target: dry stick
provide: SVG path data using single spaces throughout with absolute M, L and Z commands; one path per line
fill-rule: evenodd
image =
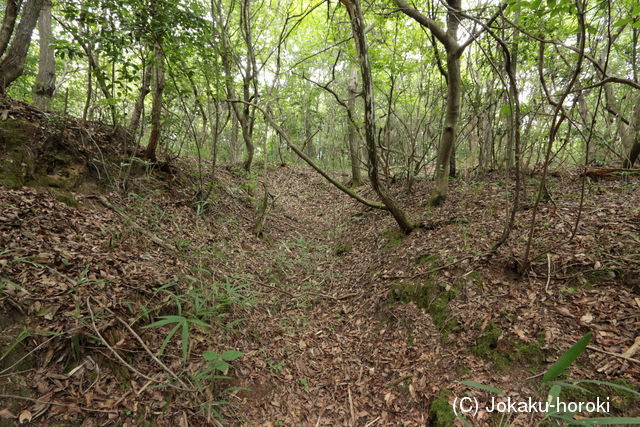
M 90 304 L 89 297 L 87 297 L 86 302 L 88 310 L 89 310 L 92 324 L 94 330 L 105 346 L 115 355 L 117 359 L 133 372 L 142 377 L 148 380 L 164 385 L 174 388 L 181 391 L 191 391 L 188 389 L 183 389 L 172 384 L 163 382 L 150 377 L 140 372 L 123 359 L 108 343 L 106 339 L 100 333 L 95 322 L 95 317 L 92 309 Z
M 587 346 L 586 348 L 591 350 L 619 358 L 636 363 L 640 364 L 640 360 L 633 358 L 620 354 L 615 353 L 604 350 L 591 346 Z
M 297 297 L 293 294 L 287 291 L 281 289 L 274 286 L 259 282 L 253 282 L 256 284 L 267 288 L 272 289 L 279 292 L 284 294 L 292 298 L 296 298 Z
M 15 399 L 24 400 L 36 403 L 50 405 L 59 406 L 72 407 L 77 408 L 81 410 L 90 412 L 111 413 L 118 413 L 121 411 L 115 410 L 104 410 L 85 407 L 74 404 L 68 403 L 57 402 L 49 401 L 45 401 L 28 397 L 15 395 L 10 395 L 0 394 L 0 398 Z
M 376 423 L 379 419 L 380 421 L 380 416 L 377 417 L 365 425 L 365 427 L 369 427 Z
M 551 278 L 551 257 L 549 253 L 547 253 L 547 262 L 548 266 L 547 271 L 547 280 L 545 288 L 545 292 L 547 292 L 550 284 Z
M 18 365 L 24 360 L 39 349 L 54 339 L 60 336 L 83 328 L 77 327 L 64 332 L 59 334 L 54 335 L 42 343 L 37 346 L 29 352 L 23 356 L 12 365 L 5 369 L 0 371 L 0 375 L 4 374 L 4 373 L 9 371 Z
M 428 270 L 427 271 L 419 272 L 413 275 L 393 276 L 383 277 L 386 279 L 398 279 L 415 278 L 421 276 L 427 275 L 447 268 L 460 263 L 467 260 L 476 257 L 471 255 L 459 259 L 452 262 L 439 267 Z M 488 251 L 483 254 L 476 256 L 480 259 L 489 256 L 494 252 Z
M 348 387 L 348 397 L 350 410 L 351 422 L 350 424 L 353 426 L 354 425 L 356 420 L 355 413 L 352 396 L 351 391 L 349 385 Z
M 177 248 L 159 238 L 138 224 L 131 218 L 122 212 L 108 201 L 104 196 L 90 195 L 89 196 L 85 196 L 85 198 L 93 198 L 97 200 L 106 207 L 112 210 L 124 219 L 129 222 L 132 227 L 144 235 L 150 240 L 154 243 L 166 249 L 174 252 L 178 252 Z
M 107 307 L 100 305 L 105 309 L 111 313 L 120 323 L 122 323 L 137 340 L 151 357 L 156 362 L 168 373 L 173 377 L 186 389 L 193 388 L 188 385 L 181 379 L 170 369 L 161 361 L 157 357 L 148 347 L 142 339 L 133 329 L 129 324 L 119 317 L 111 310 Z M 94 301 L 98 302 L 94 297 Z

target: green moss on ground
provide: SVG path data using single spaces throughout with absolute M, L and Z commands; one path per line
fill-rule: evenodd
M 430 315 L 434 324 L 440 332 L 442 341 L 446 342 L 450 333 L 455 332 L 458 328 L 458 323 L 456 319 L 452 317 L 449 306 L 449 302 L 455 298 L 457 294 L 457 290 L 453 288 L 446 290 L 443 285 L 438 283 L 435 279 L 431 278 L 422 283 L 402 282 L 394 284 L 389 295 L 389 299 L 391 303 L 399 302 L 405 304 L 413 302 Z
M 447 389 L 443 389 L 435 399 L 431 403 L 429 409 L 429 417 L 430 425 L 438 427 L 449 427 L 454 425 L 456 417 L 451 404 L 450 405 L 449 399 L 452 393 Z
M 471 348 L 472 353 L 480 357 L 484 357 L 488 356 L 491 352 L 497 348 L 499 338 L 502 334 L 503 330 L 499 328 L 491 321 L 477 339 L 476 345 Z
M 348 241 L 337 246 L 335 250 L 335 254 L 338 256 L 342 255 L 351 251 L 353 247 L 353 246 L 352 242 Z
M 538 336 L 536 342 L 526 342 L 520 339 L 500 340 L 503 331 L 492 322 L 490 322 L 482 333 L 478 337 L 475 346 L 471 347 L 472 353 L 476 355 L 492 362 L 498 371 L 503 371 L 512 366 L 517 364 L 523 366 L 533 368 L 541 368 L 545 362 L 546 353 L 541 347 L 544 343 L 544 334 Z
M 387 229 L 382 232 L 382 237 L 386 240 L 383 247 L 383 251 L 387 252 L 391 252 L 401 244 L 402 240 L 405 235 L 400 229 L 396 227 L 392 227 Z

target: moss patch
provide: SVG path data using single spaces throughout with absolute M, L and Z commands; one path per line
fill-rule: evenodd
M 352 242 L 346 242 L 337 246 L 335 250 L 335 254 L 338 256 L 345 254 L 351 251 L 353 247 L 353 246 Z
M 439 255 L 435 254 L 423 254 L 413 259 L 413 262 L 417 265 L 426 265 L 430 267 L 430 268 L 434 268 L 438 266 L 440 262 L 440 258 Z
M 454 425 L 456 417 L 451 404 L 449 402 L 449 398 L 451 395 L 451 391 L 447 389 L 443 389 L 439 394 L 431 403 L 429 409 L 429 417 L 430 425 L 438 427 L 448 427 Z
M 447 290 L 439 283 L 431 277 L 427 281 L 420 283 L 406 283 L 402 282 L 394 284 L 389 295 L 390 303 L 399 302 L 405 304 L 413 302 L 430 315 L 435 326 L 437 327 L 441 334 L 442 341 L 446 342 L 450 333 L 455 332 L 458 327 L 458 323 L 456 319 L 452 317 L 449 307 L 449 302 L 456 297 L 457 293 L 455 288 Z
M 25 122 L 13 120 L 4 120 L 0 122 L 0 184 L 4 185 L 11 188 L 18 188 L 24 185 L 27 177 L 33 173 L 34 169 L 34 157 L 28 148 L 26 141 L 26 136 L 38 131 L 34 126 Z
M 544 343 L 544 334 L 538 336 L 536 342 L 528 342 L 518 339 L 509 340 L 500 338 L 503 332 L 492 321 L 477 339 L 477 344 L 471 348 L 472 353 L 487 360 L 490 360 L 498 370 L 502 371 L 516 364 L 523 366 L 534 368 L 541 368 L 545 360 L 546 354 L 541 347 Z
M 401 230 L 396 227 L 392 227 L 394 228 L 389 228 L 383 231 L 382 236 L 384 238 L 385 242 L 382 249 L 386 252 L 391 252 L 402 243 L 402 240 L 405 235 Z

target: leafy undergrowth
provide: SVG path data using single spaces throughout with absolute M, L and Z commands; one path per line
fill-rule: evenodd
M 579 201 L 580 178 L 571 174 L 551 179 L 551 199 L 541 205 L 530 271 L 520 274 L 514 269 L 524 252 L 530 217 L 532 181 L 508 243 L 488 263 L 482 256 L 501 235 L 506 207 L 505 181 L 496 175 L 454 182 L 450 199 L 439 209 L 425 208 L 431 183 L 417 182 L 414 194 L 398 196 L 413 218 L 429 226 L 404 237 L 397 234 L 391 217 L 353 203 L 308 170 L 292 166 L 271 168 L 259 179 L 270 183 L 276 201 L 266 221 L 264 240 L 252 234 L 259 180 L 219 168 L 210 200 L 194 206 L 193 189 L 182 181 L 161 180 L 149 174 L 132 178 L 127 191 L 86 194 L 71 193 L 75 207 L 59 201 L 50 190 L 0 187 L 0 270 L 1 286 L 0 416 L 101 425 L 108 421 L 120 424 L 196 425 L 236 423 L 278 425 L 311 424 L 395 425 L 437 423 L 435 412 L 448 419 L 446 403 L 463 394 L 482 396 L 459 381 L 470 380 L 499 387 L 513 397 L 539 396 L 539 378 L 532 379 L 589 330 L 593 330 L 592 348 L 621 355 L 633 345 L 640 328 L 639 254 L 640 202 L 636 181 L 602 181 L 588 184 L 581 223 L 574 238 L 569 240 Z M 634 388 L 640 375 L 639 364 L 588 348 L 571 372 L 571 378 L 621 381 Z M 638 402 L 625 395 L 616 411 L 621 415 L 637 415 Z M 177 165 L 183 172 L 193 169 L 190 159 Z M 479 422 L 492 423 L 491 415 L 480 412 Z M 527 418 L 511 417 L 508 422 L 526 423 Z

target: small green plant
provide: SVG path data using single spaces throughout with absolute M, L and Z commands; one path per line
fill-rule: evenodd
M 229 362 L 236 360 L 244 355 L 242 352 L 234 350 L 228 350 L 221 353 L 210 351 L 204 353 L 203 358 L 208 362 L 207 364 L 211 369 L 213 371 L 219 371 L 223 373 L 226 373 L 230 366 Z
M 561 381 L 557 380 L 582 353 L 587 347 L 594 332 L 589 332 L 564 353 L 544 374 L 542 378 L 543 386 L 548 387 L 546 411 L 541 423 L 548 423 L 578 425 L 628 424 L 640 424 L 640 418 L 628 417 L 604 417 L 588 418 L 576 417 L 577 413 L 560 410 L 563 408 L 567 409 L 570 405 L 562 404 L 561 395 L 563 388 L 577 388 L 583 390 L 578 384 L 594 384 L 611 388 L 635 395 L 640 396 L 638 392 L 622 385 L 610 382 L 590 380 L 571 380 Z M 505 395 L 505 392 L 497 388 L 471 381 L 461 381 L 467 386 L 500 395 Z M 465 425 L 469 425 L 469 421 L 463 416 L 457 416 Z
M 182 357 L 185 362 L 188 356 L 190 329 L 190 325 L 198 325 L 209 328 L 212 326 L 196 318 L 189 318 L 179 315 L 171 315 L 169 316 L 162 316 L 160 320 L 146 326 L 143 328 L 159 327 L 171 324 L 175 324 L 174 325 L 163 341 L 158 354 L 161 355 L 164 351 L 171 340 L 178 330 L 181 330 L 181 339 Z

